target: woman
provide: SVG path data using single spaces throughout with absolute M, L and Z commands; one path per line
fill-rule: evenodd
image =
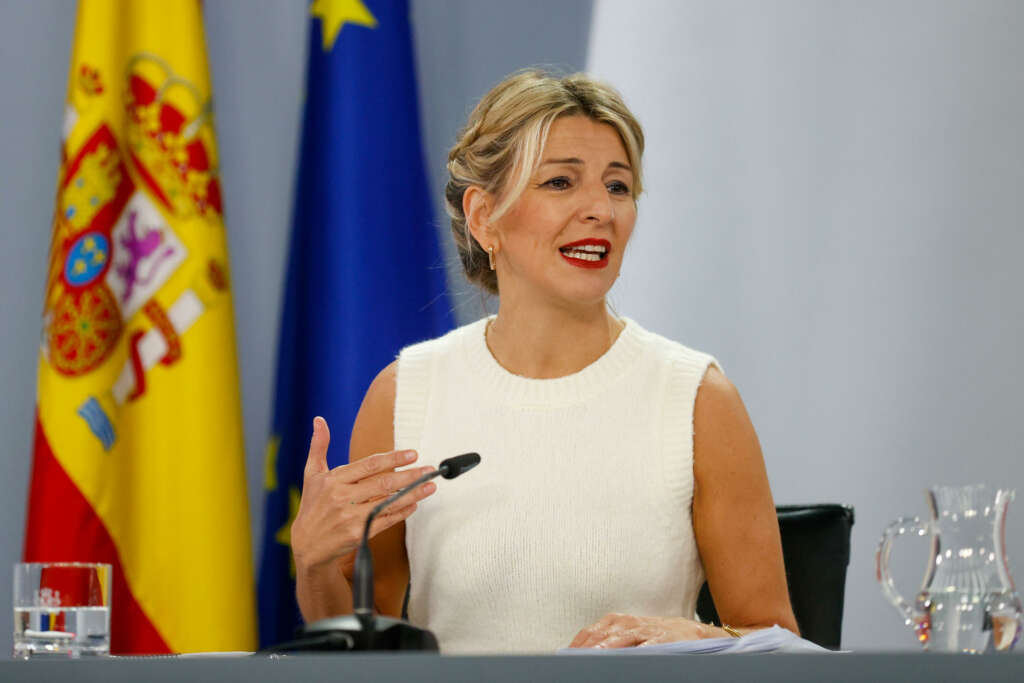
M 353 428 L 349 465 L 327 471 L 328 425 L 315 419 L 301 505 L 292 529 L 299 604 L 307 621 L 352 611 L 350 574 L 363 522 L 372 505 L 453 454 L 477 450 L 483 461 L 470 475 L 445 484 L 440 496 L 430 482 L 374 522 L 377 610 L 398 616 L 409 584 L 409 620 L 434 631 L 444 652 L 550 651 L 562 647 L 620 647 L 727 635 L 727 631 L 695 621 L 695 597 L 706 575 L 720 616 L 733 633 L 778 625 L 797 630 L 786 587 L 776 515 L 756 435 L 738 394 L 710 356 L 657 336 L 607 310 L 606 297 L 618 274 L 636 219 L 641 183 L 642 129 L 615 91 L 582 75 L 558 78 L 530 70 L 508 77 L 481 100 L 449 156 L 448 208 L 466 277 L 501 297 L 498 314 L 406 350 L 371 383 Z

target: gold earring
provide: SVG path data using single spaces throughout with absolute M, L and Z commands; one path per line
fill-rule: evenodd
M 488 257 L 489 267 L 491 271 L 495 271 L 494 250 L 493 246 L 488 246 Z

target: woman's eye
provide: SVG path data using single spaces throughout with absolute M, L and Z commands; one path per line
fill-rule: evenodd
M 547 181 L 542 185 L 556 189 L 566 189 L 570 187 L 570 183 L 568 178 L 564 177 L 557 177 Z
M 620 181 L 613 181 L 607 185 L 610 192 L 614 194 L 629 194 L 630 190 L 628 186 L 624 183 Z

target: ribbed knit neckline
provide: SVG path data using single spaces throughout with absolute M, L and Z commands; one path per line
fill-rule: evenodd
M 489 316 L 464 327 L 461 341 L 462 351 L 472 372 L 492 391 L 499 402 L 527 407 L 573 404 L 590 397 L 601 391 L 624 374 L 639 356 L 643 347 L 643 329 L 629 318 L 620 318 L 626 324 L 610 348 L 594 362 L 575 373 L 561 377 L 545 379 L 531 378 L 513 374 L 500 365 L 488 348 L 485 335 L 488 322 L 497 316 Z

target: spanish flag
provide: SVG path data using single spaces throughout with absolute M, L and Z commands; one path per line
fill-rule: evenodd
M 70 67 L 38 366 L 38 403 L 24 555 L 27 561 L 101 561 L 113 564 L 112 653 L 248 650 L 255 646 L 254 595 L 230 278 L 201 7 L 199 0 L 80 0 Z

